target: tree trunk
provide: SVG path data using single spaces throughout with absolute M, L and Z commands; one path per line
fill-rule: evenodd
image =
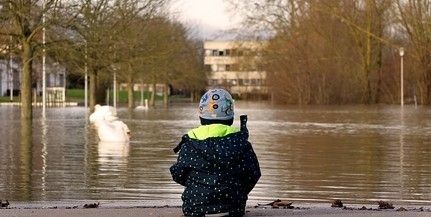
M 426 88 L 426 97 L 425 95 L 426 103 L 427 105 L 431 104 L 431 83 L 430 85 L 431 79 L 431 70 L 427 69 L 426 72 L 425 80 Z
M 135 107 L 134 102 L 134 92 L 133 88 L 134 84 L 133 79 L 133 75 L 132 73 L 128 73 L 127 82 L 128 101 L 128 107 L 129 109 L 133 109 Z
M 102 83 L 99 81 L 96 88 L 96 104 L 104 105 L 107 104 L 108 100 L 107 89 L 107 85 L 106 87 L 105 83 Z
M 167 83 L 166 82 L 163 88 L 163 100 L 164 106 L 168 106 L 169 102 L 169 84 Z
M 31 183 L 32 177 L 32 172 L 34 171 L 33 164 L 33 158 L 32 127 L 32 120 L 25 120 L 21 121 L 20 132 L 21 139 L 20 144 L 19 159 L 16 160 L 20 162 L 20 174 L 19 178 L 21 183 Z M 30 197 L 32 191 L 28 188 L 22 188 L 20 194 Z
M 156 88 L 156 84 L 154 83 L 150 84 L 152 85 L 152 89 L 150 97 L 150 105 L 154 107 L 155 105 Z
M 23 44 L 21 59 L 22 57 L 22 67 L 21 90 L 21 121 L 33 120 L 32 119 L 32 55 L 33 57 L 32 51 L 33 53 L 32 48 L 30 44 L 28 43 L 22 43 L 22 46 Z
M 94 72 L 90 72 L 92 73 L 89 73 L 89 92 L 89 103 L 90 111 L 93 112 L 94 112 L 94 107 L 96 104 L 96 76 Z

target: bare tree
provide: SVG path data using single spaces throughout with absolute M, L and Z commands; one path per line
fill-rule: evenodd
M 141 62 L 143 61 L 144 57 L 149 55 L 145 49 L 145 44 L 148 43 L 145 39 L 148 24 L 155 18 L 163 16 L 167 5 L 168 1 L 164 0 L 148 0 L 146 1 L 132 0 L 126 1 L 117 1 L 115 9 L 115 26 L 114 45 L 116 56 L 114 61 L 117 66 L 116 70 L 121 72 L 120 77 L 127 83 L 128 101 L 128 106 L 130 109 L 134 108 L 134 92 L 133 87 L 136 82 L 136 79 L 140 74 L 144 73 Z
M 431 2 L 427 0 L 412 0 L 404 1 L 396 0 L 399 13 L 400 23 L 402 27 L 402 34 L 400 40 L 406 41 L 403 45 L 407 48 L 406 57 L 413 57 L 408 61 L 413 63 L 413 67 L 410 71 L 413 75 L 413 79 L 412 84 L 418 87 L 419 95 L 419 102 L 423 104 L 427 104 L 431 103 L 431 24 Z
M 124 82 L 128 83 L 129 107 L 133 107 L 133 80 L 137 71 L 139 71 L 135 63 L 145 51 L 141 49 L 143 43 L 142 36 L 146 32 L 141 27 L 145 20 L 150 19 L 160 13 L 166 0 L 149 0 L 143 1 L 133 0 L 119 1 L 103 0 L 99 1 L 83 0 L 78 1 L 79 11 L 69 15 L 74 17 L 73 21 L 64 26 L 68 31 L 64 31 L 62 47 L 56 46 L 58 50 L 57 54 L 67 51 L 72 51 L 66 53 L 75 55 L 63 55 L 63 61 L 69 65 L 69 68 L 75 70 L 82 75 L 84 71 L 84 64 L 90 78 L 89 99 L 90 107 L 93 109 L 95 104 L 101 104 L 106 103 L 106 90 L 111 87 L 113 76 L 115 72 L 120 82 Z
M 21 120 L 32 121 L 32 88 L 35 83 L 32 64 L 35 59 L 42 54 L 43 48 L 43 32 L 45 28 L 51 25 L 56 16 L 55 15 L 59 7 L 60 1 L 54 0 L 10 0 L 10 1 L 1 1 L 2 11 L 1 23 L 3 27 L 1 31 L 5 39 L 11 37 L 16 45 L 11 47 L 15 48 L 13 52 L 19 57 L 21 64 L 21 88 L 20 92 L 22 108 L 21 109 Z M 8 44 L 11 42 L 3 43 L 4 44 Z
M 188 59 L 187 55 L 191 52 L 186 29 L 182 24 L 170 20 L 165 17 L 160 16 L 142 20 L 136 24 L 135 28 L 140 29 L 141 34 L 136 39 L 136 45 L 134 49 L 137 53 L 136 57 L 131 59 L 129 57 L 129 62 L 133 61 L 134 75 L 129 81 L 131 84 L 136 83 L 136 77 L 145 83 L 150 85 L 152 90 L 150 98 L 150 105 L 154 107 L 155 103 L 156 89 L 157 84 L 163 84 L 163 90 L 164 104 L 168 105 L 169 89 L 174 83 L 178 84 L 182 74 L 186 74 L 184 64 L 193 64 L 193 59 Z
M 260 0 L 252 4 L 235 1 L 227 1 L 238 11 L 244 11 L 245 20 L 243 24 L 248 28 L 257 30 L 254 38 L 268 38 L 270 43 L 265 53 L 265 70 L 268 74 L 268 84 L 275 96 L 281 102 L 288 103 L 311 104 L 367 103 L 381 103 L 382 88 L 385 84 L 383 80 L 383 68 L 386 55 L 392 56 L 391 48 L 395 46 L 388 32 L 391 24 L 392 1 L 384 0 L 358 0 L 350 1 L 328 0 L 302 0 L 298 1 L 286 0 Z

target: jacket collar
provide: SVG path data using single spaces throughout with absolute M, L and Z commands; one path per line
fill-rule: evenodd
M 236 128 L 231 126 L 220 124 L 213 124 L 209 125 L 202 125 L 194 129 L 190 130 L 187 134 L 190 138 L 201 140 L 205 140 L 206 138 L 213 137 L 221 137 L 226 136 L 233 133 L 239 132 L 239 129 Z

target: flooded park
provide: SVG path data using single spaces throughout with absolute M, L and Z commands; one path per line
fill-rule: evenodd
M 310 202 L 325 202 L 337 199 L 351 203 L 368 203 L 379 200 L 388 200 L 396 203 L 429 205 L 431 201 L 431 111 L 428 107 L 407 105 L 341 106 L 277 106 L 264 102 L 247 102 L 237 101 L 234 126 L 239 127 L 239 114 L 248 114 L 248 128 L 250 132 L 250 140 L 259 159 L 262 175 L 258 183 L 249 196 L 254 201 L 271 201 L 277 199 Z M 128 201 L 179 199 L 184 188 L 171 180 L 169 168 L 176 159 L 173 149 L 187 131 L 199 125 L 196 103 L 173 103 L 168 106 L 130 111 L 122 107 L 117 108 L 119 118 L 127 124 L 132 134 L 131 142 L 100 142 L 94 127 L 88 121 L 89 112 L 83 107 L 65 107 L 47 108 L 46 115 L 42 115 L 42 108 L 34 108 L 34 117 L 31 136 L 27 136 L 20 123 L 20 106 L 0 106 L 0 199 L 29 202 L 38 201 L 102 200 Z

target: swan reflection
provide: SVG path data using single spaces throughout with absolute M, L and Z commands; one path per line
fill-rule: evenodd
M 98 161 L 100 165 L 117 165 L 115 166 L 123 165 L 127 164 L 130 148 L 129 142 L 110 142 L 100 141 L 98 144 Z

